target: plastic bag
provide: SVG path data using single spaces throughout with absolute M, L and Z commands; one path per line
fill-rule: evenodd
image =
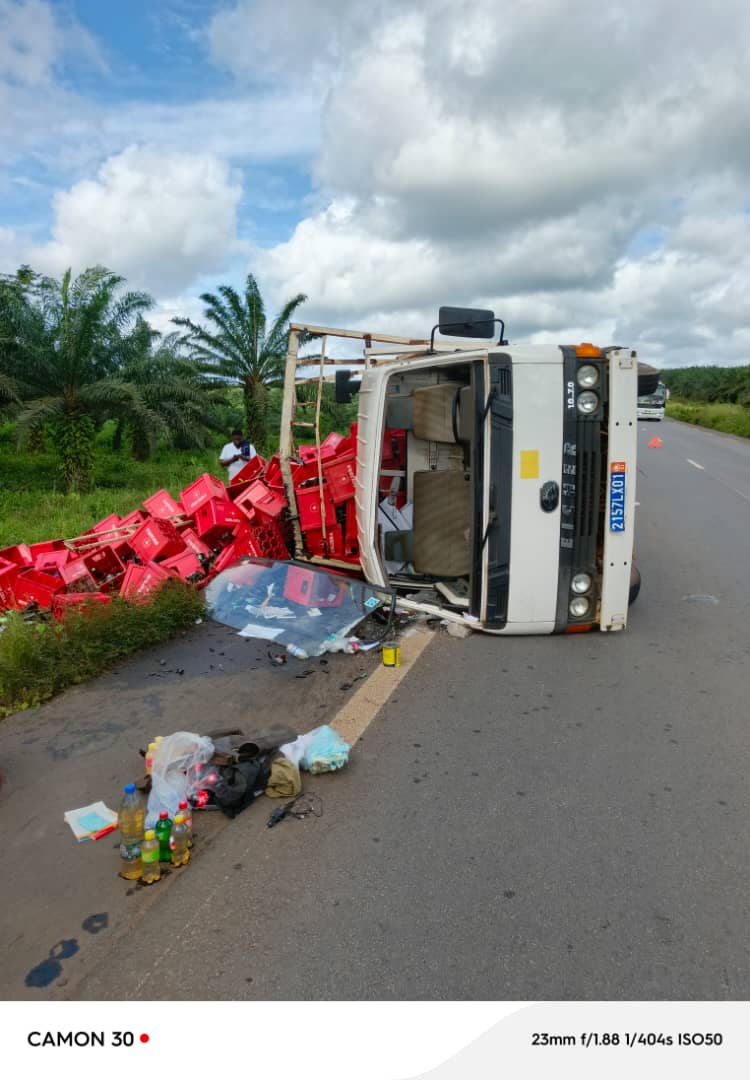
M 161 811 L 166 810 L 172 820 L 179 809 L 179 803 L 187 798 L 188 792 L 187 772 L 196 765 L 208 762 L 214 753 L 214 745 L 210 738 L 186 732 L 177 732 L 164 738 L 155 750 L 151 774 L 152 787 L 148 800 L 146 827 L 151 827 L 157 820 Z
M 328 725 L 324 725 L 296 738 L 294 742 L 286 744 L 279 749 L 281 753 L 300 768 L 314 774 L 337 770 L 347 764 L 350 747 L 340 735 Z

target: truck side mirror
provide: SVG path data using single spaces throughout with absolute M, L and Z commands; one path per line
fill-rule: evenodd
M 439 330 L 442 335 L 451 336 L 477 338 L 490 338 L 494 337 L 495 317 L 494 310 L 441 306 L 439 310 Z
M 335 377 L 335 396 L 337 404 L 347 404 L 351 403 L 353 397 L 359 390 L 361 384 L 361 380 L 351 378 L 351 372 L 347 369 L 336 370 Z

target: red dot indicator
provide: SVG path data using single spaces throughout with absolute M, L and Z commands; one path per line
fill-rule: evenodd
M 140 1035 L 140 1039 L 141 1043 L 145 1043 L 144 1044 L 149 1042 L 149 1035 L 145 1033 L 144 1033 Z

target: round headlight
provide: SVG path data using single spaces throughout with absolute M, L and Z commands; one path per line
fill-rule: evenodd
M 599 406 L 599 397 L 595 392 L 588 390 L 579 394 L 576 400 L 576 405 L 579 412 L 586 414 L 590 414 L 596 411 Z
M 583 364 L 578 368 L 576 377 L 579 386 L 586 389 L 596 386 L 599 378 L 599 374 L 598 370 L 594 365 L 588 364 Z
M 573 617 L 578 618 L 585 616 L 589 612 L 590 602 L 586 597 L 581 596 L 577 596 L 570 601 L 569 606 L 569 612 Z
M 571 582 L 571 588 L 574 593 L 581 594 L 588 592 L 591 588 L 592 582 L 590 575 L 584 572 L 581 572 L 574 575 Z

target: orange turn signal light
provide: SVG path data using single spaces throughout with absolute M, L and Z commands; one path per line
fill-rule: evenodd
M 583 633 L 588 632 L 592 630 L 594 624 L 574 624 L 568 626 L 566 630 L 567 633 Z
M 601 350 L 592 344 L 584 342 L 575 347 L 575 355 L 580 358 L 601 358 Z

